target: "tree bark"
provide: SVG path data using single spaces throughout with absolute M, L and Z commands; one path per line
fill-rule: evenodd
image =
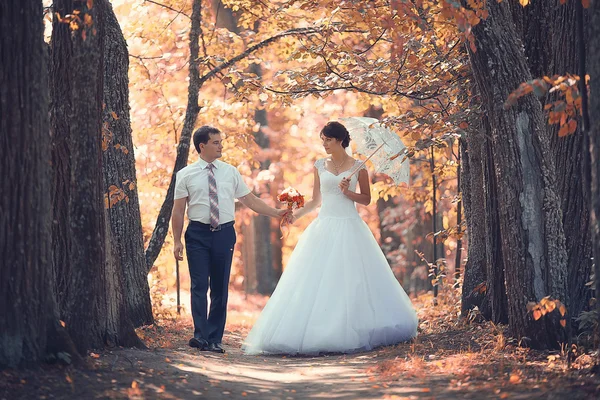
M 104 133 L 108 145 L 103 153 L 104 193 L 109 193 L 112 185 L 123 191 L 126 197 L 124 201 L 120 201 L 107 209 L 107 213 L 110 241 L 116 255 L 115 261 L 119 263 L 126 283 L 125 293 L 131 321 L 136 326 L 152 324 L 153 319 L 144 248 L 136 175 L 134 151 L 129 110 L 129 82 L 128 77 L 129 57 L 126 43 L 110 2 L 97 0 L 97 6 L 102 7 L 105 29 L 103 37 L 104 53 L 104 104 L 102 116 Z
M 54 205 L 58 212 L 54 222 L 60 225 L 57 232 L 68 235 L 57 240 L 58 245 L 68 243 L 67 247 L 59 250 L 68 260 L 68 267 L 58 264 L 54 266 L 58 281 L 68 285 L 68 293 L 57 292 L 62 305 L 61 316 L 80 353 L 85 353 L 88 349 L 108 345 L 140 345 L 139 341 L 128 318 L 126 304 L 122 296 L 123 288 L 122 272 L 116 263 L 107 230 L 103 197 L 102 145 L 103 65 L 103 30 L 102 0 L 93 1 L 91 8 L 79 1 L 57 0 L 54 4 L 54 11 L 63 16 L 78 11 L 82 22 L 89 18 L 90 24 L 81 24 L 76 30 L 71 30 L 68 24 L 55 20 L 53 25 L 52 50 L 52 93 L 57 97 L 52 97 L 54 119 L 52 129 L 56 154 L 60 154 L 69 160 L 70 176 L 56 176 L 63 185 Z M 69 85 L 67 90 L 61 87 L 66 81 Z M 57 216 L 66 216 L 66 220 L 57 220 Z M 65 171 L 61 169 L 55 172 L 59 175 Z M 67 204 L 67 211 L 60 209 Z
M 489 17 L 472 29 L 476 39 L 477 52 L 469 53 L 474 74 L 490 122 L 495 176 L 497 183 L 498 212 L 501 246 L 508 300 L 508 313 L 511 332 L 525 344 L 539 348 L 558 347 L 560 342 L 565 342 L 565 333 L 558 323 L 558 319 L 550 315 L 535 321 L 527 309 L 528 301 L 538 302 L 547 295 L 568 303 L 565 239 L 559 198 L 555 192 L 555 168 L 545 130 L 545 122 L 540 102 L 531 95 L 524 97 L 517 105 L 505 110 L 503 105 L 508 96 L 520 83 L 531 79 L 525 56 L 513 22 L 510 7 L 507 3 L 487 2 Z
M 0 131 L 2 135 L 2 144 L 0 148 L 0 164 L 3 176 L 0 185 L 0 206 L 2 213 L 0 220 L 0 344 L 0 368 L 33 365 L 43 359 L 46 344 L 49 286 L 51 251 L 51 207 L 50 140 L 49 133 L 46 53 L 44 47 L 41 1 L 8 1 L 0 3 L 0 121 Z
M 569 277 L 569 314 L 573 317 L 577 317 L 581 311 L 587 308 L 590 297 L 590 292 L 585 284 L 589 279 L 593 264 L 592 255 L 592 234 L 590 222 L 590 192 L 589 185 L 582 177 L 588 174 L 584 160 L 584 155 L 587 150 L 584 146 L 585 137 L 581 129 L 581 119 L 579 119 L 578 130 L 573 134 L 563 138 L 558 137 L 558 125 L 548 125 L 548 131 L 552 141 L 557 174 L 558 192 L 561 195 L 564 227 L 568 260 L 567 266 Z M 578 53 L 578 41 L 575 34 L 577 2 L 568 2 L 562 5 L 556 0 L 552 14 L 552 25 L 554 29 L 551 40 L 553 61 L 549 69 L 549 74 L 556 74 L 577 73 L 580 60 Z
M 590 292 L 585 285 L 589 278 L 592 266 L 592 249 L 590 223 L 589 186 L 583 178 L 586 174 L 583 157 L 584 153 L 584 136 L 580 128 L 582 122 L 580 117 L 578 127 L 575 133 L 564 137 L 558 137 L 559 124 L 546 125 L 547 136 L 550 140 L 556 168 L 557 195 L 560 194 L 568 261 L 567 266 L 569 277 L 569 311 L 572 316 L 577 316 L 587 306 L 590 296 Z M 579 1 L 561 4 L 560 0 L 543 1 L 535 0 L 530 7 L 520 7 L 520 17 L 524 27 L 523 38 L 528 65 L 533 77 L 564 75 L 568 73 L 577 73 L 580 60 L 578 53 L 578 41 L 576 33 L 576 11 Z M 557 93 L 550 93 L 541 105 L 559 100 Z
M 73 55 L 73 50 L 70 40 L 70 31 L 67 24 L 57 22 L 55 18 L 53 24 L 51 45 L 50 70 L 50 119 L 52 154 L 53 187 L 52 194 L 53 219 L 52 223 L 53 275 L 53 288 L 56 298 L 60 317 L 68 312 L 67 300 L 71 297 L 70 292 L 72 288 L 68 279 L 71 272 L 70 250 L 72 237 L 69 233 L 69 217 L 71 162 L 70 155 L 72 145 L 70 139 L 70 129 L 69 121 L 71 117 L 72 103 L 71 94 L 73 83 L 68 74 L 68 67 Z M 62 4 L 58 1 L 53 4 L 53 10 L 62 16 L 71 13 L 72 9 L 70 5 Z
M 598 299 L 600 295 L 600 0 L 592 0 L 589 11 L 590 15 L 589 34 L 589 48 L 588 69 L 590 77 L 590 90 L 591 90 L 589 111 L 591 124 L 589 133 L 590 151 L 591 177 L 591 226 L 593 234 L 593 252 L 595 263 L 595 297 Z M 596 301 L 596 307 L 600 316 L 600 301 Z
M 469 241 L 467 261 L 464 268 L 461 307 L 461 312 L 464 316 L 472 309 L 477 306 L 486 318 L 491 318 L 486 302 L 487 297 L 486 240 L 486 206 L 484 188 L 484 173 L 483 169 L 484 161 L 485 126 L 482 124 L 468 129 L 465 133 L 462 148 L 463 153 L 461 171 L 462 175 L 461 184 L 461 189 L 467 225 Z
M 497 323 L 505 323 L 509 320 L 507 292 L 505 281 L 505 263 L 501 238 L 500 220 L 498 198 L 498 182 L 494 171 L 495 159 L 493 145 L 489 139 L 485 139 L 483 145 L 483 151 L 485 155 L 482 159 L 483 177 L 483 186 L 485 190 L 484 202 L 485 212 L 485 236 L 486 256 L 485 262 L 486 268 L 486 281 L 487 299 L 489 306 L 488 318 Z M 491 134 L 488 118 L 484 117 L 482 121 L 483 132 Z

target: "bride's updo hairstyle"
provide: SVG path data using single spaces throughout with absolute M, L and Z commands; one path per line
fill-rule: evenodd
M 336 139 L 340 141 L 343 148 L 348 148 L 350 140 L 350 136 L 348 131 L 345 126 L 340 123 L 336 121 L 331 121 L 326 124 L 322 129 L 321 134 L 327 137 Z

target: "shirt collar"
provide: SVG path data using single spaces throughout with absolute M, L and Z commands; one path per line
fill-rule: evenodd
M 199 157 L 197 162 L 200 167 L 200 168 L 205 169 L 207 168 L 208 164 L 206 161 Z M 214 167 L 218 169 L 219 164 L 219 160 L 216 160 L 211 163 L 215 166 Z

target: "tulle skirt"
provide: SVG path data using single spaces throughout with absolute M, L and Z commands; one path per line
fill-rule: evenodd
M 394 276 L 384 255 L 365 222 L 358 216 L 350 218 L 317 217 L 303 233 L 294 250 L 275 290 L 241 348 L 247 354 L 316 354 L 330 352 L 348 353 L 369 350 L 380 345 L 389 345 L 409 340 L 417 335 L 418 318 L 409 298 Z

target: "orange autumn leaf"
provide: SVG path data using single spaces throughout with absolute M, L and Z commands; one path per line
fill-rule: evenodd
M 572 134 L 576 131 L 577 127 L 577 121 L 574 119 L 570 119 L 568 123 L 568 133 L 571 134 Z
M 562 124 L 560 128 L 558 134 L 559 137 L 563 137 L 568 135 L 569 133 L 569 128 L 567 124 Z
M 84 17 L 84 23 L 87 27 L 91 27 L 93 24 L 93 19 L 91 15 L 90 14 L 86 14 Z

